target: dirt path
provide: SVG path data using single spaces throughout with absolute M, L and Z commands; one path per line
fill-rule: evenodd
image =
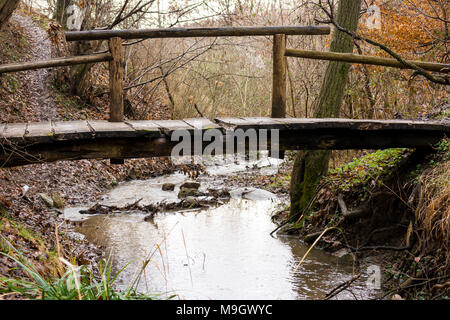
M 29 106 L 33 109 L 36 119 L 31 120 L 38 121 L 59 120 L 61 117 L 58 112 L 54 94 L 51 89 L 51 82 L 53 73 L 51 69 L 40 69 L 20 73 L 21 83 L 23 83 L 26 91 L 30 93 L 29 98 Z M 10 19 L 19 24 L 23 29 L 30 48 L 30 60 L 34 61 L 51 59 L 51 48 L 52 44 L 46 31 L 40 26 L 38 22 L 34 21 L 31 17 L 14 13 Z

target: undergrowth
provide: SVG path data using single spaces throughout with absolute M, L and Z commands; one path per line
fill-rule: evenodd
M 53 277 L 49 278 L 41 274 L 36 267 L 30 260 L 26 258 L 22 252 L 13 246 L 2 236 L 3 247 L 8 246 L 10 253 L 0 252 L 0 255 L 3 255 L 16 263 L 26 276 L 21 278 L 0 278 L 0 294 L 11 293 L 17 293 L 29 299 L 56 300 L 150 300 L 159 299 L 159 294 L 151 295 L 140 293 L 136 290 L 136 280 L 127 289 L 122 291 L 115 288 L 115 283 L 118 277 L 127 265 L 113 275 L 112 266 L 112 259 L 102 260 L 99 263 L 99 268 L 100 276 L 95 276 L 88 267 L 84 265 L 78 266 L 59 256 L 60 264 L 65 266 L 65 272 L 59 277 Z
M 330 170 L 325 178 L 325 182 L 329 183 L 335 191 L 348 192 L 372 182 L 379 186 L 382 184 L 381 178 L 389 175 L 408 151 L 408 149 L 402 148 L 395 148 L 393 149 L 389 149 L 381 150 L 371 153 L 359 158 L 355 158 L 350 162 L 338 168 Z
M 5 209 L 1 207 L 0 224 L 0 268 L 0 288 L 0 300 L 12 294 L 16 294 L 23 299 L 66 300 L 151 300 L 160 298 L 159 294 L 142 294 L 136 289 L 143 272 L 143 267 L 131 284 L 124 290 L 118 290 L 115 284 L 118 277 L 127 265 L 117 272 L 113 273 L 112 259 L 102 259 L 94 268 L 83 265 L 78 266 L 75 258 L 65 258 L 70 256 L 57 240 L 56 245 L 50 245 L 39 233 L 8 215 Z

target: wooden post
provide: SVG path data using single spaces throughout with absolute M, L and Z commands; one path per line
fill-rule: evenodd
M 110 115 L 109 122 L 119 122 L 123 121 L 124 110 L 123 91 L 124 67 L 125 64 L 122 43 L 122 39 L 117 37 L 109 39 L 109 46 L 113 59 L 109 64 L 110 74 Z
M 285 55 L 286 45 L 286 36 L 283 34 L 274 35 L 273 52 L 273 79 L 272 102 L 272 118 L 284 118 L 286 114 L 286 92 L 287 88 L 286 83 L 286 59 Z
M 287 85 L 286 81 L 287 73 L 287 66 L 285 54 L 286 46 L 286 35 L 282 34 L 274 34 L 273 49 L 273 78 L 272 101 L 272 107 L 271 118 L 285 118 L 286 114 L 286 99 Z M 278 154 L 276 153 L 272 153 L 272 149 L 269 156 L 284 159 L 284 151 L 279 150 Z
M 124 93 L 123 89 L 124 71 L 124 67 L 125 63 L 124 58 L 122 43 L 122 39 L 118 37 L 113 38 L 109 39 L 109 46 L 113 60 L 109 62 L 110 80 L 110 111 L 109 122 L 122 122 L 124 119 Z M 124 164 L 124 159 L 110 159 L 110 164 Z

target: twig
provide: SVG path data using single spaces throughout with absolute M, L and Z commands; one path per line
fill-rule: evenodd
M 204 118 L 204 116 L 199 109 L 197 105 L 197 104 L 194 103 L 194 107 L 195 109 L 202 118 Z
M 294 275 L 295 273 L 304 261 L 310 252 L 315 246 L 318 242 L 325 234 L 326 233 L 331 230 L 337 229 L 339 228 L 334 227 L 330 227 L 326 229 L 325 229 L 312 245 L 310 247 L 296 267 L 291 274 Z
M 358 248 L 347 245 L 346 246 L 347 248 L 355 252 L 365 251 L 376 250 L 381 250 L 400 251 L 408 250 L 411 248 L 406 246 L 401 247 L 387 246 L 372 246 L 362 247 Z
M 343 214 L 344 219 L 346 220 L 355 218 L 359 218 L 365 215 L 369 212 L 367 203 L 365 204 L 361 207 L 357 209 L 350 211 L 348 210 L 344 200 L 342 194 L 339 194 L 337 200 L 340 208 Z
M 335 296 L 341 292 L 345 290 L 355 281 L 361 277 L 362 273 L 359 273 L 350 279 L 344 282 L 329 292 L 329 293 L 323 298 L 327 300 L 330 299 Z

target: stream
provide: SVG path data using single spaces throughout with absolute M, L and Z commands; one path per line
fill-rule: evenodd
M 269 299 L 273 300 L 322 299 L 329 291 L 354 276 L 351 257 L 345 256 L 340 258 L 317 249 L 313 249 L 299 268 L 298 264 L 309 248 L 295 237 L 273 237 L 269 234 L 277 227 L 270 218 L 285 202 L 276 195 L 260 189 L 235 187 L 230 189 L 231 199 L 218 206 L 201 209 L 181 210 L 174 212 L 158 213 L 149 221 L 144 220 L 147 214 L 140 212 L 124 212 L 105 215 L 88 215 L 78 213 L 90 206 L 84 206 L 67 208 L 64 213 L 67 220 L 78 221 L 77 235 L 100 246 L 113 257 L 113 265 L 116 272 L 129 263 L 118 277 L 117 286 L 124 289 L 132 282 L 145 260 L 149 262 L 138 284 L 139 292 L 161 294 L 160 299 L 176 295 L 175 299 L 254 300 Z M 121 183 L 104 196 L 101 204 L 123 207 L 140 199 L 142 205 L 166 201 L 176 201 L 180 185 L 190 179 L 181 172 L 146 180 L 138 180 Z M 206 174 L 202 174 L 195 180 L 201 183 L 200 191 L 213 187 L 224 187 L 223 180 L 226 175 L 235 175 L 247 168 L 239 165 L 209 166 Z M 342 291 L 333 299 L 370 299 L 381 292 L 366 287 L 367 276 L 363 276 L 353 284 L 350 291 Z M 162 185 L 169 182 L 175 184 L 175 191 L 162 191 Z M 259 169 L 268 169 L 263 165 L 259 165 Z

